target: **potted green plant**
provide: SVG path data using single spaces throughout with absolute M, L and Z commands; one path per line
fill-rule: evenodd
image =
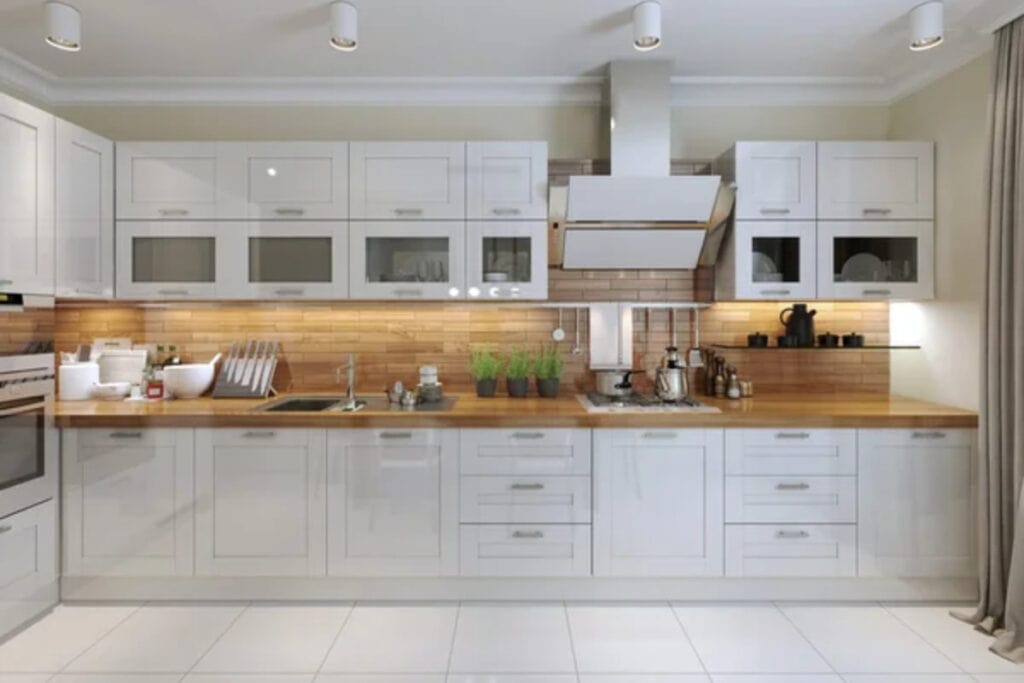
M 536 379 L 536 385 L 539 396 L 549 398 L 557 398 L 559 391 L 559 384 L 564 365 L 561 353 L 557 346 L 552 345 L 542 349 L 536 359 L 534 372 Z
M 512 397 L 526 397 L 528 393 L 529 379 L 534 363 L 532 355 L 526 350 L 521 348 L 512 348 L 508 354 L 505 369 L 508 394 Z
M 489 347 L 483 347 L 476 350 L 471 350 L 471 356 L 469 370 L 476 383 L 476 389 L 478 397 L 492 397 L 496 394 L 497 378 L 501 371 L 501 360 L 493 353 Z

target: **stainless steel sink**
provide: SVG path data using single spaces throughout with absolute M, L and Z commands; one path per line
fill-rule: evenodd
M 386 397 L 378 396 L 357 396 L 354 408 L 344 396 L 313 395 L 311 396 L 290 396 L 265 403 L 253 408 L 253 412 L 356 412 L 362 410 L 404 412 L 445 412 L 451 409 L 456 399 L 448 396 L 438 403 L 420 404 L 413 408 L 405 408 L 389 403 Z

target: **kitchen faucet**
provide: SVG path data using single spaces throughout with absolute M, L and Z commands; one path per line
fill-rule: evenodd
M 355 395 L 355 371 L 356 367 L 355 354 L 349 353 L 347 356 L 347 364 L 336 367 L 335 372 L 336 383 L 341 384 L 341 371 L 347 371 L 347 383 L 345 397 L 345 401 L 342 410 L 347 411 L 353 411 L 357 409 L 357 403 Z

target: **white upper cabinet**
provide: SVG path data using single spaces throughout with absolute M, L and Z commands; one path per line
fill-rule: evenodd
M 934 218 L 934 146 L 932 142 L 908 141 L 880 141 L 876 142 L 818 142 L 818 219 L 927 220 Z
M 245 142 L 221 144 L 222 155 L 233 179 L 231 185 L 232 193 L 239 193 L 244 216 L 231 216 L 259 219 L 346 219 L 348 215 L 348 144 L 344 142 Z
M 701 576 L 720 575 L 724 572 L 723 507 L 723 430 L 682 429 L 650 429 L 646 430 L 594 429 L 593 557 L 595 576 Z
M 934 297 L 934 224 L 930 221 L 820 221 L 818 225 L 817 247 L 818 251 L 818 299 L 894 299 L 920 300 Z
M 461 298 L 465 296 L 465 250 L 466 226 L 464 221 L 353 221 L 350 226 L 350 297 L 362 299 L 440 299 Z
M 731 174 L 737 185 L 735 215 L 738 220 L 756 220 L 763 219 L 786 220 L 814 219 L 816 215 L 816 149 L 817 143 L 810 141 L 778 141 L 774 142 L 737 142 L 734 149 L 720 162 L 728 178 Z M 728 173 L 730 163 L 734 164 L 733 174 Z
M 546 220 L 548 215 L 547 204 L 548 175 L 546 142 L 468 142 L 467 147 L 466 180 L 467 190 L 467 217 L 471 219 L 537 219 Z
M 970 577 L 976 575 L 975 550 L 974 460 L 976 432 L 972 430 L 927 430 L 873 429 L 858 431 L 858 563 L 860 576 L 941 577 Z
M 350 216 L 354 219 L 463 219 L 466 215 L 466 142 L 353 142 L 350 146 Z
M 138 142 L 117 144 L 116 214 L 118 220 L 186 220 L 218 218 L 231 213 L 240 214 L 240 210 L 230 211 L 232 175 L 226 167 L 218 143 L 194 142 Z
M 120 223 L 116 230 L 117 278 L 117 297 L 132 299 L 162 298 L 173 299 L 217 298 L 237 295 L 240 276 L 231 274 L 241 266 L 238 248 L 246 232 L 246 226 L 207 221 L 133 221 Z
M 227 296 L 258 299 L 345 298 L 348 292 L 348 227 L 346 221 L 250 221 L 244 227 L 233 225 L 229 231 L 232 239 L 245 241 L 238 251 L 232 249 L 233 253 L 244 254 L 242 266 L 232 268 L 232 276 L 241 280 L 226 285 Z
M 802 300 L 815 298 L 817 287 L 817 223 L 813 221 L 766 221 L 736 220 L 732 228 L 732 238 L 724 245 L 716 266 L 716 295 L 722 299 Z
M 112 298 L 114 293 L 114 231 L 113 218 L 114 148 L 112 142 L 58 118 L 56 122 L 56 255 L 56 296 L 84 298 Z
M 34 294 L 53 295 L 54 286 L 54 119 L 50 114 L 0 93 L 0 246 L 0 290 Z
M 473 299 L 492 300 L 505 298 L 522 299 L 546 299 L 548 291 L 548 275 L 547 252 L 548 225 L 546 221 L 469 221 L 467 225 L 467 264 L 466 283 L 468 296 Z

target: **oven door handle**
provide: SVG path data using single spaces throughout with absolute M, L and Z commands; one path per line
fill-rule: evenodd
M 45 409 L 45 400 L 30 404 L 7 409 L 0 409 L 0 417 L 4 417 L 17 415 L 35 411 L 41 409 Z

